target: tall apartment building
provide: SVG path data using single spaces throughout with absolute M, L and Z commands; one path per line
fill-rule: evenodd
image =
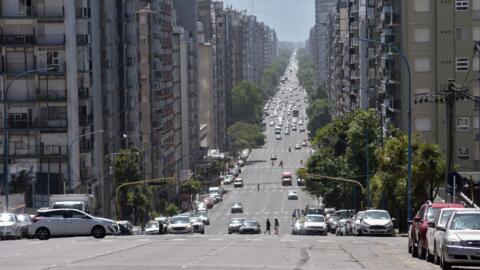
M 99 23 L 97 10 L 92 11 L 89 1 L 67 1 L 59 0 L 37 1 L 4 0 L 0 2 L 0 36 L 1 70 L 0 75 L 3 94 L 8 102 L 1 106 L 7 106 L 9 136 L 10 178 L 24 170 L 36 181 L 36 190 L 35 207 L 48 205 L 47 194 L 70 192 L 90 192 L 98 183 L 102 167 L 103 154 L 101 146 L 93 151 L 94 141 L 99 135 L 87 135 L 94 131 L 102 129 L 101 123 L 102 107 L 94 99 L 99 97 L 100 84 L 99 77 L 92 71 L 98 71 L 98 66 L 94 57 L 98 56 L 100 43 L 91 39 L 99 32 L 90 31 L 90 27 Z M 2 144 L 6 142 L 2 134 Z
M 425 0 L 408 1 L 392 0 L 371 1 L 339 0 L 337 9 L 329 18 L 329 54 L 328 63 L 330 72 L 329 87 L 334 116 L 357 108 L 376 107 L 381 112 L 384 132 L 392 125 L 407 131 L 409 101 L 412 106 L 412 121 L 413 131 L 420 134 L 426 140 L 440 145 L 446 156 L 447 141 L 445 104 L 441 102 L 434 102 L 435 96 L 450 78 L 468 88 L 474 97 L 480 96 L 480 88 L 476 79 L 479 68 L 478 56 L 473 57 L 475 41 L 480 40 L 480 0 L 437 1 Z M 454 123 L 455 127 L 455 163 L 460 171 L 478 171 L 480 167 L 480 143 L 478 134 L 479 108 L 471 101 L 463 101 L 459 100 L 456 107 Z M 408 99 L 408 89 L 406 67 L 398 52 L 382 45 L 357 41 L 360 35 L 385 43 L 391 44 L 401 49 L 407 58 L 411 67 L 412 77 L 412 90 L 414 96 L 430 96 L 430 102 L 416 102 Z M 349 48 L 342 51 L 336 49 L 343 36 L 341 23 L 345 11 L 348 19 L 347 31 L 352 39 L 343 40 L 349 44 Z M 365 90 L 353 91 L 344 89 L 347 84 L 353 86 L 360 86 L 368 88 L 367 102 L 364 106 L 358 99 Z M 361 33 L 362 11 L 366 19 L 365 26 L 366 33 Z M 363 43 L 365 45 L 363 53 L 369 57 L 363 57 L 360 48 Z M 363 66 L 360 62 L 364 58 L 369 59 Z M 339 78 L 343 78 L 343 85 L 338 85 Z M 340 68 L 338 59 L 344 58 Z

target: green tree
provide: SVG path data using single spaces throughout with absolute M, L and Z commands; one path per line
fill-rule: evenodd
M 310 103 L 307 109 L 307 113 L 309 121 L 308 122 L 308 129 L 312 134 L 316 134 L 317 130 L 329 123 L 331 120 L 329 109 L 329 104 L 327 100 L 323 99 L 317 99 Z
M 170 203 L 166 206 L 165 211 L 165 213 L 163 213 L 167 216 L 173 216 L 179 213 L 179 209 L 178 208 L 175 204 L 171 203 Z
M 230 138 L 231 144 L 229 148 L 232 152 L 236 153 L 241 150 L 247 148 L 253 148 L 264 144 L 264 136 L 259 125 L 251 123 L 243 122 L 237 122 L 229 127 L 227 130 Z
M 127 193 L 127 205 L 130 209 L 131 215 L 133 220 L 135 224 L 139 224 L 144 225 L 146 220 L 149 218 L 149 214 L 152 210 L 151 199 L 153 195 L 151 188 L 147 187 L 143 185 L 136 185 L 130 189 Z
M 182 192 L 184 192 L 190 194 L 196 194 L 202 191 L 203 186 L 202 185 L 201 181 L 198 180 L 193 178 L 191 178 L 186 181 L 182 183 L 180 188 Z
M 248 121 L 257 123 L 261 122 L 263 101 L 263 96 L 259 88 L 257 88 L 252 82 L 244 81 L 239 84 L 233 88 L 232 93 L 232 116 L 233 122 L 242 121 Z

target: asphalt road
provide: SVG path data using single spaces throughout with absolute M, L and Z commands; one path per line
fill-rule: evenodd
M 293 171 L 300 166 L 300 160 L 306 161 L 310 151 L 307 147 L 296 151 L 293 146 L 307 137 L 306 133 L 291 131 L 290 135 L 284 135 L 284 125 L 281 140 L 275 140 L 273 127 L 267 126 L 266 134 L 267 142 L 263 148 L 253 150 L 241 174 L 245 184 L 244 188 L 235 188 L 228 186 L 224 201 L 209 211 L 211 225 L 207 226 L 206 235 L 108 236 L 104 239 L 98 240 L 92 237 L 56 238 L 45 241 L 34 240 L 0 241 L 0 270 L 19 269 L 106 269 L 239 269 L 364 269 L 439 269 L 439 267 L 421 260 L 412 258 L 407 252 L 407 239 L 399 237 L 360 237 L 306 236 L 290 235 L 291 215 L 294 208 L 304 208 L 306 204 L 312 205 L 318 203 L 298 187 L 295 180 L 293 187 L 282 187 L 280 178 L 283 171 Z M 278 218 L 280 222 L 280 235 L 227 235 L 227 224 L 229 219 L 234 216 L 256 219 L 264 226 L 266 218 Z M 230 207 L 235 201 L 244 204 L 244 214 L 230 214 Z M 290 96 L 289 91 L 278 97 L 293 100 L 300 98 L 302 106 L 300 114 L 305 115 L 305 105 L 302 96 Z M 299 190 L 299 200 L 287 200 L 288 190 Z M 277 155 L 278 161 L 272 166 L 270 159 L 272 153 Z M 279 168 L 278 163 L 282 159 L 284 163 L 284 168 Z M 292 152 L 287 152 L 290 145 Z M 260 183 L 260 191 L 256 190 Z

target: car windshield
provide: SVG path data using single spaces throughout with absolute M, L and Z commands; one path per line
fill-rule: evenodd
M 0 222 L 14 222 L 15 220 L 14 216 L 11 214 L 0 214 Z
M 390 219 L 388 212 L 382 211 L 369 211 L 364 214 L 365 219 Z
M 246 221 L 248 222 L 244 222 L 243 225 L 246 226 L 257 226 L 257 223 L 253 221 Z
M 193 222 L 202 222 L 201 218 L 197 217 L 193 218 L 191 218 L 190 221 Z
M 230 222 L 232 224 L 239 224 L 243 222 L 243 220 L 241 219 L 231 219 Z
M 428 222 L 430 222 L 434 221 L 434 220 L 436 216 L 440 211 L 442 209 L 438 208 L 429 208 L 427 212 L 427 217 L 426 217 Z
M 59 209 L 64 208 L 73 209 L 82 210 L 83 206 L 82 203 L 54 203 L 52 207 L 54 209 Z
M 169 220 L 170 225 L 171 224 L 176 224 L 189 223 L 189 218 L 187 217 L 174 217 Z
M 317 208 L 310 208 L 307 210 L 307 214 L 323 214 L 321 209 Z
M 324 222 L 325 220 L 323 216 L 307 216 L 306 219 L 307 222 Z
M 450 227 L 451 230 L 480 230 L 480 213 L 476 214 L 477 213 L 473 213 L 469 214 L 458 214 L 454 216 L 451 222 Z

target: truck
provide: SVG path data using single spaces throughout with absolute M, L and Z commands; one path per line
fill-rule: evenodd
M 96 207 L 96 203 L 95 196 L 88 194 L 56 194 L 54 195 L 50 195 L 49 200 L 49 207 L 53 209 L 68 208 L 80 210 L 89 213 L 93 214 Z

